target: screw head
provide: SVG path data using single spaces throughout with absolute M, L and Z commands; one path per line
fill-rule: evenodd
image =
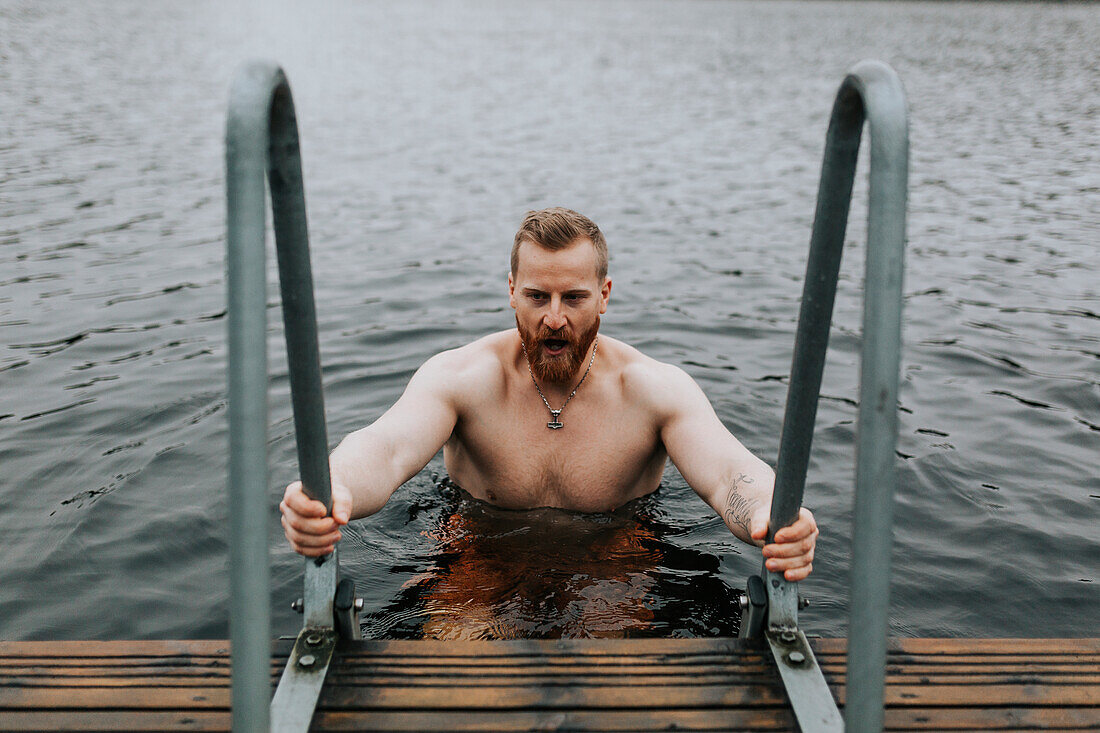
M 788 654 L 788 661 L 793 664 L 799 665 L 805 662 L 806 660 L 805 656 L 801 652 L 795 651 Z
M 785 643 L 792 643 L 796 641 L 797 635 L 792 631 L 784 631 L 779 634 L 780 640 Z
M 354 601 L 354 607 L 356 611 L 361 611 L 364 607 L 364 598 L 356 598 Z
M 306 636 L 305 641 L 307 645 L 312 646 L 316 646 L 320 645 L 323 641 L 323 635 L 316 633 L 311 633 Z
M 313 666 L 316 662 L 316 658 L 310 654 L 300 656 L 299 663 L 300 666 L 308 668 Z

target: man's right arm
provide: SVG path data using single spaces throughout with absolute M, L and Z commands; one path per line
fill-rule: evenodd
M 422 469 L 450 437 L 457 419 L 456 401 L 451 388 L 455 368 L 453 352 L 445 352 L 430 359 L 414 374 L 401 398 L 381 417 L 371 425 L 348 435 L 330 455 L 333 511 L 329 517 L 323 503 L 306 497 L 298 480 L 286 488 L 280 507 L 285 534 L 294 550 L 310 558 L 331 553 L 341 536 L 339 528 L 353 519 L 369 516 L 380 510 L 395 490 Z

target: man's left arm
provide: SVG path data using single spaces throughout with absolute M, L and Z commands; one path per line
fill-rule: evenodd
M 783 573 L 788 581 L 805 579 L 811 573 L 818 530 L 812 513 L 804 507 L 795 523 L 776 531 L 773 542 L 765 546 L 775 474 L 770 467 L 745 448 L 722 424 L 706 396 L 690 376 L 676 367 L 661 365 L 668 372 L 662 376 L 660 435 L 670 458 L 693 489 L 718 513 L 732 533 L 744 541 L 761 547 L 769 570 Z

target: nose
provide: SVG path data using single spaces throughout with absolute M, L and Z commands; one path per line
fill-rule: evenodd
M 560 299 L 554 298 L 551 303 L 544 317 L 544 323 L 548 329 L 559 330 L 563 328 L 568 324 L 562 312 L 562 305 Z

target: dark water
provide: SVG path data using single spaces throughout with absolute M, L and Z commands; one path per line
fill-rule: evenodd
M 654 357 L 683 366 L 698 380 L 731 430 L 765 459 L 774 460 L 828 109 L 845 70 L 864 57 L 891 62 L 907 85 L 912 115 L 911 193 L 891 631 L 903 635 L 1096 635 L 1100 627 L 1100 277 L 1100 7 L 1094 5 L 600 0 L 593 2 L 0 2 L 0 631 L 0 638 L 225 637 L 228 596 L 222 139 L 227 88 L 238 62 L 260 54 L 283 62 L 294 89 L 302 129 L 331 441 L 379 416 L 426 357 L 512 323 L 504 292 L 508 244 L 524 210 L 561 203 L 593 216 L 610 239 L 614 287 L 604 329 Z M 367 596 L 366 627 L 372 635 L 702 635 L 731 632 L 733 592 L 759 564 L 671 469 L 659 494 L 610 516 L 499 512 L 437 487 L 438 457 L 376 516 L 348 531 L 341 562 Z M 860 176 L 806 495 L 823 529 L 804 625 L 827 636 L 846 632 L 865 183 Z M 286 375 L 272 299 L 271 527 L 276 631 L 288 634 L 298 622 L 286 606 L 299 592 L 302 565 L 276 534 L 275 496 L 295 474 Z

